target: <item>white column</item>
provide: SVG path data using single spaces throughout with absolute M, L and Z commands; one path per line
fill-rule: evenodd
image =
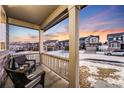
M 39 32 L 39 47 L 40 59 L 40 64 L 42 64 L 42 56 L 41 55 L 44 51 L 43 43 L 44 39 L 44 37 L 43 32 L 45 31 L 41 30 Z
M 69 87 L 74 88 L 76 87 L 77 89 L 79 86 L 79 33 L 78 28 L 79 24 L 78 26 L 79 18 L 79 8 L 76 6 L 72 5 L 68 7 L 69 15 Z

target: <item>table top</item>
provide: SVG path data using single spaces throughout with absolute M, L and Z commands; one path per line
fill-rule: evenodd
M 16 69 L 17 72 L 26 73 L 30 71 L 31 69 L 31 67 L 25 66 L 24 67 L 22 70 L 20 67 Z

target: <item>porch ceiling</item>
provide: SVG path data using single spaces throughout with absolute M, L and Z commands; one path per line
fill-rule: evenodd
M 38 25 L 40 25 L 46 20 L 49 15 L 59 7 L 59 5 L 7 5 L 7 6 L 5 5 L 4 7 L 7 15 L 8 17 L 23 21 Z
M 68 17 L 68 6 L 66 5 L 4 5 L 4 8 L 6 12 L 6 14 L 8 18 L 8 23 L 11 24 L 15 25 L 22 26 L 34 29 L 43 29 L 45 31 L 53 26 L 64 19 Z M 81 8 L 85 7 L 85 5 L 80 5 L 80 9 Z

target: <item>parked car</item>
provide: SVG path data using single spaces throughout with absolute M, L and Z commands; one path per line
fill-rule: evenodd
M 115 50 L 111 51 L 105 51 L 104 54 L 107 55 L 115 55 L 120 56 L 124 56 L 124 50 Z

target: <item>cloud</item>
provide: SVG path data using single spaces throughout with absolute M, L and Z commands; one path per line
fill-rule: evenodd
M 103 18 L 110 16 L 114 15 L 112 14 L 114 13 L 110 13 L 115 9 L 115 6 L 108 6 L 110 7 L 106 10 L 101 10 L 101 12 L 96 13 L 98 14 L 95 13 L 92 15 L 83 20 L 83 21 L 87 22 L 88 21 L 92 21 L 90 22 L 95 21 L 96 21 Z M 91 9 L 90 7 L 89 9 Z M 92 9 L 92 11 L 93 11 L 93 10 Z M 82 12 L 83 12 L 83 11 L 82 10 Z
M 26 36 L 28 35 L 24 36 L 17 36 L 12 39 L 12 42 L 38 42 L 39 41 L 39 37 L 31 35 Z
M 63 27 L 59 27 L 59 31 L 57 31 L 53 32 L 52 30 L 48 30 L 47 34 L 46 32 L 45 34 L 44 32 L 45 40 L 63 40 L 68 39 L 68 32 L 69 34 L 68 30 L 68 26 L 64 26 L 66 27 L 61 28 Z M 58 30 L 58 29 L 57 28 L 57 30 Z

